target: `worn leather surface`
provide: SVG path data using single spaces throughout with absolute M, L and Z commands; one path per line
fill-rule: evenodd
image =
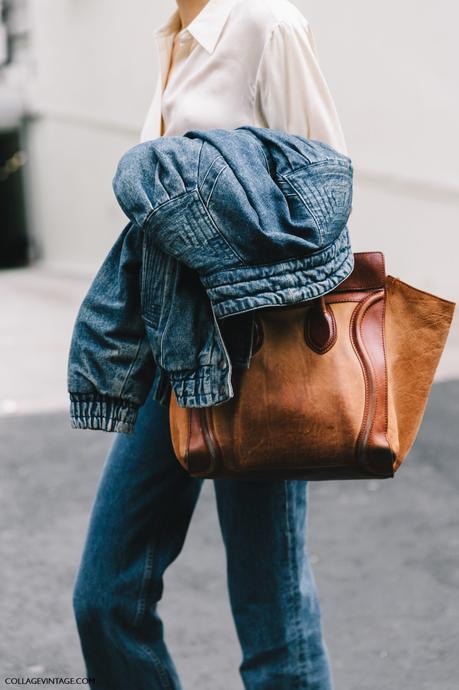
M 222 405 L 198 409 L 180 408 L 172 394 L 170 408 L 172 442 L 179 461 L 195 476 L 246 478 L 284 477 L 322 480 L 393 476 L 411 447 L 420 425 L 435 371 L 446 340 L 455 305 L 385 275 L 384 258 L 380 252 L 355 254 L 355 270 L 338 288 L 319 299 L 293 306 L 256 310 L 258 347 L 252 356 L 250 369 L 233 371 L 234 398 Z
M 399 444 L 395 468 L 397 469 L 413 445 L 423 417 L 434 375 L 444 348 L 455 308 L 455 304 L 413 287 L 389 275 L 386 280 L 387 303 L 386 308 L 386 325 L 385 329 L 389 385 L 392 392 L 395 417 L 391 422 L 389 436 L 394 444 Z

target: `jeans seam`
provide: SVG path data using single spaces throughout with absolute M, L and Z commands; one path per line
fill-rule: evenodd
M 157 524 L 158 528 L 156 536 L 148 543 L 146 556 L 139 596 L 136 613 L 133 622 L 133 626 L 140 626 L 143 622 L 144 615 L 146 610 L 147 597 L 152 578 L 154 558 L 155 553 L 160 531 L 171 510 L 173 510 L 173 506 L 166 506 L 162 511 Z M 151 658 L 154 664 L 161 684 L 162 690 L 174 690 L 167 668 L 162 661 L 160 656 L 156 653 L 152 647 L 146 644 L 141 644 L 142 648 Z
M 147 547 L 146 557 L 142 577 L 136 612 L 134 617 L 133 624 L 136 627 L 141 624 L 146 608 L 146 593 L 148 585 L 151 580 L 153 565 L 154 547 L 154 543 L 150 542 Z
M 295 671 L 295 686 L 294 690 L 307 690 L 309 684 L 303 685 L 303 678 L 307 676 L 308 666 L 302 647 L 301 620 L 301 594 L 300 597 L 300 606 L 298 606 L 298 589 L 295 585 L 295 581 L 292 575 L 292 566 L 298 578 L 298 571 L 296 559 L 296 554 L 292 552 L 292 531 L 291 508 L 291 502 L 289 496 L 291 483 L 287 480 L 284 482 L 286 510 L 288 550 L 289 561 L 290 607 L 292 611 L 292 617 L 295 622 L 295 645 L 298 662 L 298 667 Z
M 142 644 L 142 649 L 149 655 L 152 660 L 159 679 L 159 681 L 163 690 L 173 690 L 173 687 L 170 681 L 169 675 L 160 657 L 156 654 L 152 648 L 147 645 Z
M 153 563 L 157 538 L 149 542 L 147 549 L 144 568 L 143 572 L 136 613 L 133 622 L 134 628 L 142 624 L 146 608 L 146 604 L 148 587 L 151 582 L 151 578 L 153 570 Z M 173 690 L 168 671 L 161 658 L 152 647 L 146 644 L 142 644 L 141 647 L 150 657 L 154 665 L 162 690 Z

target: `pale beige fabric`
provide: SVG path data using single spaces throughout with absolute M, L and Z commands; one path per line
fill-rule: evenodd
M 160 70 L 155 93 L 140 135 L 142 141 L 165 135 L 181 135 L 190 129 L 229 128 L 245 125 L 267 127 L 324 141 L 343 153 L 349 155 L 335 105 L 319 64 L 316 45 L 309 23 L 297 8 L 287 0 L 210 0 L 190 24 L 182 30 L 177 10 L 155 34 Z M 173 67 L 169 74 L 171 53 L 175 38 L 176 44 Z

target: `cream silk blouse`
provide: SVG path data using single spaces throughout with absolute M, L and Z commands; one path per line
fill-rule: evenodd
M 178 10 L 154 33 L 159 61 L 159 74 L 155 93 L 142 128 L 140 140 L 144 141 L 164 135 L 181 135 L 190 129 L 233 128 L 243 125 L 266 127 L 321 140 L 349 156 L 336 108 L 318 61 L 318 53 L 309 23 L 297 8 L 287 0 L 210 0 L 192 22 L 182 30 Z M 170 70 L 172 52 L 175 60 Z

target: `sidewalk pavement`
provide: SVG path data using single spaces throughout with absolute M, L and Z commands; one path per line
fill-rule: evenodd
M 459 541 L 458 518 L 459 463 L 459 377 L 458 338 L 454 331 L 434 386 L 416 446 L 393 480 L 311 483 L 308 537 L 310 555 L 321 597 L 325 633 L 330 652 L 337 690 L 456 690 L 459 676 Z M 0 530 L 0 558 L 2 563 L 0 659 L 0 688 L 5 676 L 78 676 L 85 675 L 71 608 L 71 592 L 98 478 L 113 435 L 69 429 L 65 391 L 65 363 L 70 329 L 88 281 L 35 269 L 0 273 L 1 320 L 0 325 L 0 397 L 3 413 L 0 417 L 0 499 L 2 507 Z M 243 690 L 237 671 L 240 653 L 227 601 L 224 557 L 211 483 L 207 481 L 182 554 L 168 572 L 161 611 L 166 627 L 166 637 L 182 678 L 184 690 Z

